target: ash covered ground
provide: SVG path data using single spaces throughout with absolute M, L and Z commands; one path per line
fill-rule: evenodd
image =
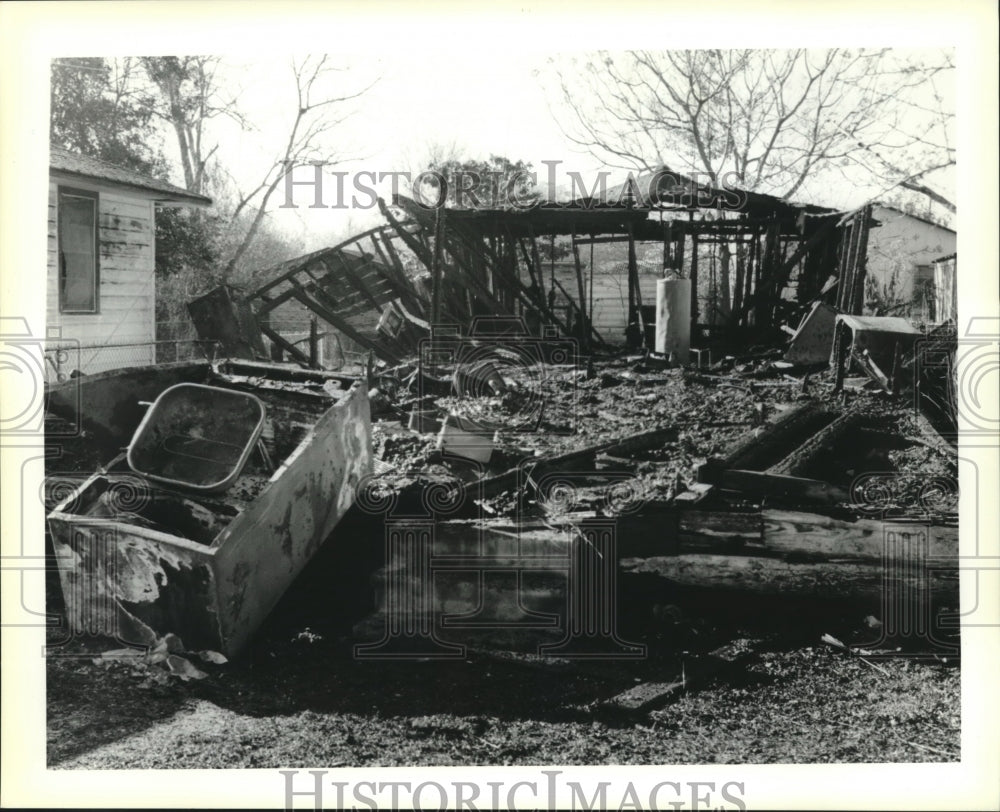
M 352 510 L 286 595 L 243 655 L 225 664 L 184 652 L 132 658 L 101 658 L 107 640 L 70 639 L 51 629 L 48 665 L 48 757 L 51 768 L 215 768 L 424 765 L 911 762 L 950 761 L 960 758 L 960 671 L 956 655 L 942 656 L 882 635 L 878 610 L 852 603 L 672 588 L 633 574 L 620 591 L 620 633 L 648 648 L 640 661 L 577 662 L 488 649 L 471 649 L 458 661 L 367 662 L 354 657 L 355 627 L 378 607 L 370 577 L 384 561 L 379 518 Z M 887 472 L 895 482 L 889 508 L 904 511 L 926 498 L 926 482 L 955 476 L 955 457 L 923 434 L 910 405 L 862 388 L 835 395 L 827 375 L 794 381 L 762 361 L 731 364 L 709 372 L 657 367 L 641 359 L 615 358 L 584 368 L 557 368 L 538 385 L 509 376 L 507 393 L 494 397 L 434 399 L 441 410 L 458 409 L 496 428 L 496 447 L 488 464 L 463 468 L 441 454 L 434 435 L 407 430 L 399 389 L 374 399 L 373 442 L 390 488 L 418 489 L 437 474 L 474 480 L 499 475 L 520 463 L 667 426 L 677 427 L 676 439 L 626 457 L 596 458 L 590 470 L 625 468 L 642 483 L 643 499 L 664 503 L 696 481 L 697 467 L 808 398 L 871 412 L 868 441 L 829 461 L 828 479 L 849 478 L 860 470 Z M 634 714 L 612 700 L 638 685 L 666 683 L 703 672 L 704 676 L 667 703 Z M 545 512 L 530 495 L 505 488 L 478 505 L 489 518 L 512 516 Z M 567 511 L 587 510 L 600 501 L 601 484 L 575 490 Z M 732 669 L 707 668 L 720 646 L 743 654 Z M 937 493 L 934 511 L 952 512 L 957 493 Z M 50 607 L 61 607 L 58 581 L 49 579 Z M 825 633 L 850 648 L 850 653 L 822 642 Z M 871 431 L 892 439 L 872 444 Z M 93 463 L 81 452 L 80 471 Z

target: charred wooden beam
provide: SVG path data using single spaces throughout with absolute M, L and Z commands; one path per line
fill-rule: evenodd
M 278 275 L 252 293 L 249 298 L 259 297 L 296 275 L 305 267 L 337 252 L 349 245 L 354 244 L 382 230 L 382 225 L 356 235 L 334 246 L 322 249 L 311 253 L 279 264 L 268 270 L 268 273 L 274 273 Z
M 510 284 L 512 276 L 504 258 L 493 252 L 481 241 L 477 241 L 458 226 L 451 223 L 443 234 L 446 243 L 454 248 L 448 251 L 455 261 L 445 266 L 458 279 L 463 280 L 469 284 L 463 287 L 468 291 L 469 285 L 482 300 L 497 314 L 508 314 L 512 312 L 512 307 L 505 303 L 503 289 L 498 287 L 497 282 L 506 280 Z M 482 279 L 467 257 L 460 256 L 464 254 L 484 257 L 493 262 L 487 264 L 492 270 L 493 289 Z M 522 285 L 514 276 L 513 281 L 515 290 Z
M 852 595 L 851 578 L 857 572 L 865 573 L 863 593 L 878 594 L 882 582 L 917 584 L 922 580 L 938 580 L 938 591 L 957 590 L 958 554 L 958 527 L 904 519 L 847 521 L 809 512 L 770 510 L 747 512 L 723 511 L 653 511 L 612 517 L 618 539 L 618 552 L 626 571 L 641 571 L 646 560 L 666 575 L 673 569 L 692 585 L 765 592 L 779 589 L 786 583 L 808 591 L 807 575 L 820 582 L 829 579 L 841 595 Z M 489 520 L 485 521 L 454 520 L 437 523 L 436 535 L 449 555 L 476 557 L 482 549 L 504 550 L 508 558 L 495 564 L 499 567 L 516 565 L 519 556 L 533 557 L 543 550 L 565 550 L 567 540 L 596 518 L 591 511 L 532 521 Z
M 627 243 L 630 238 L 626 235 L 612 235 L 614 236 L 594 237 L 585 238 L 583 237 L 573 237 L 574 243 L 578 245 L 589 245 L 615 243 Z
M 515 489 L 520 483 L 525 471 L 573 471 L 579 466 L 591 462 L 598 453 L 622 454 L 633 453 L 646 449 L 660 447 L 677 436 L 677 427 L 667 426 L 588 446 L 558 455 L 530 460 L 520 467 L 509 470 L 501 474 L 481 479 L 478 483 L 484 498 L 507 490 Z
M 812 432 L 834 420 L 836 415 L 821 409 L 817 401 L 806 401 L 783 413 L 759 435 L 747 437 L 730 448 L 724 456 L 711 458 L 699 468 L 697 481 L 715 485 L 719 473 L 727 469 L 764 470 L 778 463 L 789 453 L 799 446 Z
M 431 253 L 424 244 L 401 223 L 392 213 L 380 197 L 378 203 L 380 212 L 403 242 L 429 270 L 433 262 Z M 387 247 L 389 241 L 386 241 Z
M 416 302 L 422 307 L 429 307 L 429 301 L 419 293 L 406 276 L 404 267 L 392 243 L 392 238 L 383 232 L 371 236 L 372 243 L 382 263 L 378 268 L 386 279 L 394 284 L 401 295 L 407 296 Z
M 628 290 L 629 294 L 628 313 L 628 323 L 627 338 L 637 346 L 643 346 L 645 332 L 642 311 L 642 299 L 639 281 L 635 244 L 634 230 L 630 222 L 628 229 Z M 637 325 L 638 331 L 637 337 L 632 331 L 632 324 Z
M 553 278 L 554 286 L 560 290 L 573 308 L 579 310 L 577 303 L 561 283 L 557 279 Z M 590 332 L 604 348 L 609 346 L 600 333 L 592 323 L 589 322 Z M 560 321 L 559 326 L 564 329 L 562 325 Z
M 852 296 L 849 302 L 849 308 L 846 312 L 853 314 L 859 314 L 863 311 L 865 281 L 867 269 L 867 251 L 872 208 L 870 204 L 865 206 L 861 213 L 861 222 L 857 224 L 857 216 L 855 227 L 860 229 L 859 244 L 856 255 L 854 272 L 852 276 Z
M 369 303 L 373 309 L 380 313 L 383 303 L 379 302 L 374 292 L 364 281 L 360 274 L 356 272 L 344 258 L 340 251 L 332 255 L 340 267 L 344 275 L 347 279 Z
M 428 249 L 427 244 L 420 242 L 424 235 L 421 230 L 415 235 L 407 231 L 404 225 L 396 218 L 391 213 L 383 200 L 379 197 L 378 204 L 381 212 L 402 240 L 414 253 L 433 275 L 433 270 L 435 262 L 434 251 Z M 448 269 L 457 268 L 456 275 L 464 278 L 474 286 L 478 295 L 482 297 L 498 313 L 506 313 L 507 309 L 499 302 L 491 291 L 473 274 L 464 273 L 464 270 L 456 265 L 448 265 Z M 432 318 L 434 309 L 432 305 Z
M 838 218 L 834 216 L 822 223 L 810 237 L 800 243 L 795 251 L 783 264 L 779 270 L 779 275 L 789 273 L 806 255 L 811 249 L 818 245 L 832 234 L 838 222 Z
M 589 338 L 590 332 L 585 325 L 589 324 L 590 320 L 586 307 L 586 298 L 581 261 L 579 253 L 579 249 L 575 242 L 575 233 L 573 236 L 573 252 L 579 299 L 579 305 L 578 310 L 583 328 L 580 332 L 580 335 L 583 340 L 585 351 L 589 349 Z M 591 267 L 591 275 L 594 270 Z
M 768 469 L 768 473 L 792 476 L 802 476 L 815 460 L 829 452 L 859 427 L 863 420 L 862 415 L 853 410 L 841 415 L 793 451 L 780 462 Z
M 747 251 L 742 245 L 738 245 L 736 253 L 736 274 L 734 282 L 732 300 L 732 305 L 728 321 L 731 326 L 737 326 L 741 319 L 743 295 L 744 291 L 744 279 L 746 272 L 746 265 Z
M 645 573 L 654 574 L 677 586 L 710 590 L 721 593 L 730 592 L 793 596 L 822 600 L 863 601 L 873 609 L 910 598 L 914 603 L 910 611 L 929 611 L 932 604 L 955 599 L 958 591 L 957 568 L 938 567 L 922 572 L 906 568 L 891 568 L 863 563 L 792 562 L 770 557 L 697 554 L 624 559 L 621 564 L 622 574 Z
M 812 513 L 774 510 L 763 510 L 762 515 L 762 545 L 767 554 L 803 561 L 863 561 L 873 563 L 904 564 L 910 556 L 920 555 L 934 562 L 958 561 L 958 526 L 932 524 L 918 519 L 908 520 L 897 519 L 877 520 L 861 519 L 849 522 Z M 906 547 L 910 543 L 919 545 L 919 550 Z
M 692 260 L 689 276 L 691 283 L 691 297 L 690 308 L 691 326 L 690 333 L 692 342 L 697 341 L 698 334 L 697 327 L 699 314 L 698 301 L 698 234 L 692 233 Z
M 713 474 L 713 483 L 720 489 L 737 491 L 748 496 L 769 498 L 781 501 L 790 501 L 829 505 L 843 504 L 849 501 L 849 495 L 845 490 L 825 481 L 813 479 L 780 475 L 760 471 L 733 469 L 726 469 Z
M 392 288 L 405 303 L 407 307 L 412 308 L 415 314 L 421 316 L 426 315 L 429 304 L 414 288 L 403 275 L 402 280 L 399 279 L 400 268 L 393 267 L 388 257 L 377 238 L 373 234 L 372 242 L 381 261 L 373 264 L 376 271 Z
M 261 302 L 257 307 L 257 312 L 258 316 L 264 316 L 271 311 L 293 298 L 294 294 L 294 288 L 289 287 L 276 296 L 259 293 L 253 295 Z
M 442 265 L 442 238 L 444 226 L 444 206 L 439 206 L 435 213 L 434 236 L 433 250 L 431 266 L 432 283 L 431 310 L 430 318 L 432 325 L 440 324 L 441 309 Z M 442 189 L 442 198 L 445 193 Z
M 301 364 L 308 368 L 315 369 L 319 369 L 319 366 L 314 364 L 311 358 L 301 350 L 267 325 L 262 325 L 261 329 L 264 334 Z
M 321 303 L 292 277 L 289 281 L 295 286 L 295 298 L 342 333 L 366 348 L 372 350 L 380 358 L 391 364 L 397 364 L 401 361 L 395 354 L 390 352 L 382 346 L 361 333 L 335 312 Z
M 531 257 L 525 244 L 525 239 L 522 238 L 515 241 L 520 249 L 520 250 L 533 285 L 538 286 L 541 290 L 535 270 L 535 264 Z

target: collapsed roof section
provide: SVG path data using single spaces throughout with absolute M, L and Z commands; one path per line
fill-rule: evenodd
M 188 305 L 201 337 L 221 342 L 223 351 L 244 355 L 248 346 L 254 359 L 264 353 L 262 342 L 246 337 L 246 331 L 263 333 L 282 351 L 304 366 L 319 367 L 314 351 L 307 352 L 281 334 L 271 322 L 277 311 L 287 304 L 297 304 L 307 309 L 340 333 L 391 364 L 414 352 L 415 338 L 430 331 L 426 318 L 430 305 L 420 269 L 402 255 L 396 233 L 384 226 L 363 232 L 339 244 L 281 263 L 264 273 L 271 279 L 239 302 L 230 294 L 223 298 L 217 290 Z M 229 318 L 230 312 L 241 311 L 241 318 Z
M 766 334 L 778 326 L 785 292 L 793 278 L 797 303 L 806 304 L 824 296 L 842 312 L 861 313 L 868 231 L 874 223 L 869 206 L 846 213 L 818 206 L 800 205 L 764 194 L 698 185 L 686 177 L 664 170 L 623 188 L 612 189 L 601 199 L 585 198 L 565 203 L 545 202 L 523 209 L 437 209 L 398 195 L 392 202 L 402 216 L 398 218 L 382 203 L 382 211 L 395 229 L 417 226 L 418 232 L 432 237 L 423 256 L 442 304 L 486 288 L 482 303 L 497 312 L 536 311 L 547 322 L 587 343 L 604 340 L 592 328 L 593 301 L 588 302 L 578 247 L 599 242 L 622 242 L 628 245 L 628 320 L 634 344 L 642 343 L 650 313 L 642 301 L 636 243 L 662 244 L 662 275 L 690 278 L 692 335 L 697 336 L 699 325 L 719 324 L 706 310 L 716 307 L 724 313 L 723 326 L 730 329 L 753 328 Z M 542 262 L 539 240 L 570 236 L 577 279 L 576 290 L 569 291 L 544 267 L 554 263 L 554 251 Z M 555 286 L 572 304 L 567 324 L 550 307 Z M 437 254 L 430 249 L 439 235 L 442 249 Z M 703 308 L 700 302 L 723 297 L 722 306 L 710 301 Z M 727 258 L 717 263 L 723 245 Z M 470 315 L 478 313 L 470 302 Z
M 764 194 L 701 185 L 667 169 L 611 191 L 602 199 L 584 198 L 564 203 L 540 202 L 527 208 L 459 209 L 429 206 L 401 195 L 378 203 L 387 224 L 359 234 L 340 244 L 280 264 L 269 271 L 270 281 L 248 296 L 265 335 L 301 363 L 316 365 L 316 359 L 283 337 L 267 323 L 277 307 L 296 301 L 348 338 L 392 365 L 416 350 L 416 340 L 435 324 L 470 325 L 477 316 L 517 316 L 539 334 L 546 327 L 578 339 L 584 349 L 622 343 L 622 336 L 601 336 L 593 326 L 593 286 L 589 299 L 579 246 L 615 242 L 627 244 L 627 326 L 623 339 L 634 348 L 648 341 L 655 308 L 642 299 L 637 243 L 662 245 L 661 276 L 690 279 L 692 341 L 698 340 L 702 326 L 736 335 L 745 330 L 763 338 L 772 335 L 793 308 L 823 299 L 843 313 L 862 313 L 868 229 L 873 225 L 870 206 L 846 213 L 816 206 L 800 205 Z M 577 285 L 560 283 L 554 271 L 556 237 L 569 238 Z M 569 307 L 554 307 L 557 298 Z

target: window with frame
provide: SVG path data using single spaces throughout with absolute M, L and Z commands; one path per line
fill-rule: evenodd
M 98 193 L 61 187 L 58 196 L 59 296 L 60 313 L 99 313 Z

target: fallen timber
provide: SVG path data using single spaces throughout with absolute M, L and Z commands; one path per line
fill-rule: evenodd
M 48 392 L 49 408 L 66 419 L 74 419 L 103 444 L 105 460 L 130 437 L 145 410 L 141 400 L 150 401 L 170 385 L 187 382 L 252 393 L 265 404 L 266 416 L 260 446 L 230 488 L 209 496 L 178 486 L 163 486 L 138 475 L 125 465 L 122 453 L 78 485 L 50 511 L 48 522 L 71 630 L 101 634 L 138 648 L 153 645 L 167 633 L 176 634 L 188 650 L 213 650 L 231 656 L 239 652 L 354 501 L 358 483 L 372 472 L 369 406 L 365 386 L 338 376 L 269 364 L 227 361 L 119 371 L 68 382 Z
M 663 445 L 667 441 L 676 439 L 679 430 L 674 426 L 666 426 L 615 439 L 605 441 L 561 454 L 530 459 L 521 465 L 499 474 L 481 479 L 478 483 L 478 492 L 481 497 L 489 497 L 507 490 L 512 490 L 527 484 L 532 475 L 537 475 L 549 471 L 568 471 L 591 462 L 600 454 L 613 455 L 634 453 Z
M 863 423 L 856 411 L 837 412 L 808 401 L 788 410 L 763 432 L 740 441 L 724 456 L 708 461 L 699 472 L 700 481 L 667 503 L 642 505 L 642 509 L 604 517 L 593 512 L 566 513 L 512 523 L 501 520 L 472 523 L 441 522 L 435 530 L 439 544 L 458 560 L 477 554 L 466 550 L 469 537 L 494 560 L 490 566 L 521 566 L 517 555 L 567 555 L 570 544 L 586 535 L 587 528 L 602 524 L 614 528 L 616 557 L 636 572 L 652 566 L 641 561 L 654 559 L 664 577 L 686 585 L 765 592 L 786 590 L 845 598 L 883 593 L 886 584 L 913 585 L 913 566 L 926 569 L 920 577 L 934 594 L 952 594 L 957 588 L 958 528 L 939 516 L 860 518 L 852 511 L 848 493 L 829 482 L 788 475 L 805 469 Z M 675 436 L 673 428 L 665 427 L 611 440 L 560 455 L 528 461 L 521 469 L 480 480 L 483 495 L 540 481 L 540 473 L 568 471 L 601 456 L 627 455 L 658 446 Z M 727 504 L 733 497 L 744 506 L 735 508 Z M 753 466 L 764 470 L 744 470 L 733 465 Z
M 623 560 L 622 571 L 627 574 L 650 573 L 674 586 L 723 592 L 794 596 L 827 601 L 842 601 L 861 604 L 874 611 L 890 602 L 893 595 L 913 595 L 921 611 L 929 611 L 931 604 L 955 606 L 958 598 L 958 579 L 943 569 L 929 570 L 929 574 L 907 574 L 903 567 L 893 570 L 871 565 L 842 563 L 828 564 L 802 562 L 796 563 L 772 558 L 701 554 L 687 554 L 678 556 Z
M 517 556 L 565 555 L 567 542 L 576 536 L 576 529 L 597 522 L 610 523 L 615 529 L 619 556 L 627 558 L 697 554 L 771 558 L 792 563 L 880 565 L 906 559 L 911 554 L 894 541 L 913 538 L 927 545 L 923 555 L 940 563 L 953 559 L 951 567 L 957 571 L 958 526 L 910 519 L 840 519 L 809 512 L 762 508 L 754 510 L 672 510 L 667 508 L 630 515 L 603 517 L 589 511 L 566 514 L 556 519 L 529 519 L 518 522 L 501 519 L 439 521 L 434 528 L 441 553 L 460 559 L 485 555 L 496 559 L 496 566 L 509 566 Z
M 619 638 L 614 621 L 618 609 L 649 611 L 640 605 L 649 594 L 698 593 L 717 599 L 787 597 L 882 616 L 900 606 L 929 618 L 935 609 L 958 606 L 958 528 L 912 521 L 843 520 L 799 511 L 712 511 L 661 509 L 614 517 L 585 512 L 544 520 L 442 520 L 434 522 L 420 550 L 400 537 L 383 568 L 372 576 L 381 609 L 354 628 L 359 639 L 378 640 L 403 612 L 414 629 L 424 629 L 424 644 L 450 656 L 463 657 L 464 646 L 532 651 L 556 657 L 637 656 L 638 647 Z M 393 654 L 396 641 L 384 637 L 368 649 Z M 586 646 L 605 646 L 598 652 L 589 652 Z
M 751 435 L 735 445 L 723 456 L 711 458 L 698 470 L 698 481 L 704 483 L 715 484 L 720 472 L 731 469 L 763 471 L 780 463 L 806 438 L 828 425 L 837 417 L 836 413 L 820 408 L 819 404 L 810 400 L 789 409 L 782 414 L 759 435 Z

